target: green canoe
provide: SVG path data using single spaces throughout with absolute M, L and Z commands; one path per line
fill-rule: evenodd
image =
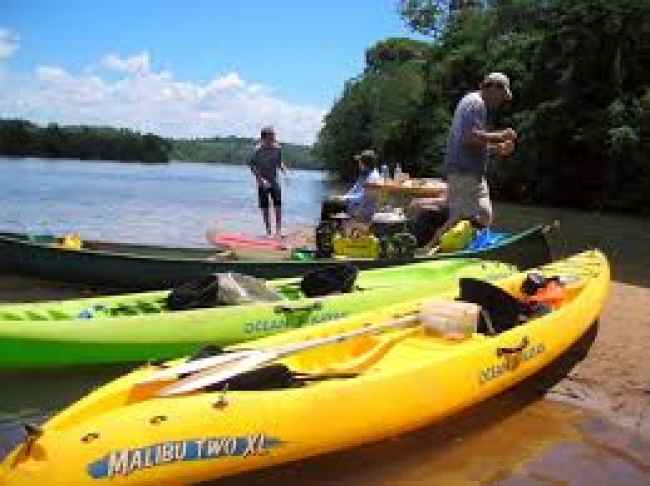
M 71 249 L 52 242 L 52 238 L 36 237 L 18 233 L 0 232 L 0 273 L 36 277 L 47 280 L 89 285 L 109 289 L 139 291 L 169 288 L 215 272 L 235 272 L 267 279 L 302 276 L 309 271 L 333 264 L 331 259 L 318 259 L 310 261 L 290 260 L 238 260 L 226 257 L 215 248 L 184 248 L 116 243 L 84 240 L 81 249 Z M 552 260 L 546 235 L 550 227 L 546 225 L 539 225 L 510 235 L 496 244 L 479 250 L 463 251 L 411 258 L 349 259 L 355 266 L 361 270 L 402 265 L 408 263 L 453 258 L 479 258 L 510 263 L 523 269 L 539 266 Z
M 132 362 L 181 356 L 195 351 L 205 344 L 227 345 L 254 339 L 305 325 L 312 325 L 410 299 L 455 292 L 459 277 L 491 279 L 513 273 L 517 268 L 507 264 L 469 259 L 452 259 L 412 264 L 359 272 L 353 292 L 332 294 L 324 297 L 306 298 L 302 293 L 299 279 L 271 281 L 265 285 L 281 300 L 178 311 L 167 311 L 165 300 L 169 292 L 163 291 L 36 303 L 7 304 L 0 306 L 0 369 L 45 368 L 98 363 Z

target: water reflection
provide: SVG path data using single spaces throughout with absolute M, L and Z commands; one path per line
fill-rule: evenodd
M 500 203 L 495 206 L 495 224 L 506 228 L 521 229 L 533 224 L 548 223 L 552 221 L 560 222 L 558 230 L 551 235 L 551 242 L 556 256 L 568 255 L 592 248 L 600 248 L 610 259 L 614 280 L 631 284 L 650 287 L 650 223 L 650 218 L 635 217 L 617 214 L 606 214 L 563 209 L 527 206 Z

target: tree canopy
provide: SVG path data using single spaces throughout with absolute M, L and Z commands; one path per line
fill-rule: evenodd
M 315 147 L 326 168 L 341 179 L 352 178 L 356 170 L 351 157 L 362 149 L 374 148 L 384 162 L 399 163 L 412 175 L 439 175 L 448 126 L 455 105 L 466 92 L 477 88 L 483 76 L 490 71 L 503 71 L 511 77 L 515 97 L 511 105 L 489 121 L 494 127 L 513 126 L 520 135 L 514 158 L 490 164 L 490 181 L 497 199 L 595 209 L 648 212 L 650 203 L 650 50 L 648 26 L 642 20 L 650 17 L 650 3 L 633 0 L 525 0 L 465 1 L 401 0 L 398 7 L 404 21 L 418 31 L 431 33 L 432 41 L 422 42 L 404 39 L 386 39 L 367 49 L 365 71 L 350 81 L 326 118 Z
M 153 163 L 163 163 L 171 160 L 194 161 L 235 164 L 245 164 L 249 159 L 257 140 L 236 137 L 185 139 L 167 139 L 151 134 L 142 134 L 122 128 L 87 126 L 64 126 L 53 124 L 42 127 L 25 120 L 10 119 L 4 120 L 0 119 L 0 156 L 21 157 L 65 158 L 69 159 L 134 161 Z M 313 159 L 311 147 L 287 143 L 282 143 L 283 157 L 290 167 L 298 168 L 317 169 L 321 166 Z
M 69 158 L 85 160 L 113 160 L 151 162 L 167 162 L 172 144 L 160 137 L 150 134 L 143 135 L 130 130 L 107 127 L 63 126 L 52 124 L 42 127 L 28 121 L 12 119 L 0 120 L 0 155 L 20 157 Z
M 215 138 L 183 139 L 172 140 L 173 148 L 170 157 L 175 160 L 211 162 L 229 164 L 246 164 L 250 158 L 255 145 L 259 141 L 248 138 L 232 137 Z M 320 164 L 313 158 L 311 147 L 289 143 L 281 142 L 282 155 L 288 166 L 292 168 L 317 169 L 321 168 Z

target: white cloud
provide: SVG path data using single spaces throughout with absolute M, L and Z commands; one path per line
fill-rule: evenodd
M 57 82 L 64 81 L 69 78 L 68 73 L 63 69 L 58 67 L 52 66 L 38 66 L 35 74 L 37 79 L 44 82 Z
M 92 124 L 125 127 L 175 138 L 186 137 L 231 136 L 257 137 L 261 126 L 271 124 L 275 126 L 280 141 L 309 144 L 314 142 L 325 113 L 321 108 L 287 102 L 274 95 L 271 89 L 263 85 L 245 80 L 236 72 L 231 72 L 202 83 L 178 80 L 168 71 L 151 71 L 149 53 L 143 52 L 131 57 L 123 58 L 116 54 L 108 54 L 101 59 L 99 66 L 119 73 L 118 77 L 92 67 L 84 68 L 78 74 L 56 66 L 39 66 L 32 74 L 20 76 L 9 72 L 0 77 L 0 111 L 4 116 L 25 118 L 39 123 Z
M 146 50 L 129 58 L 122 58 L 117 54 L 111 53 L 104 56 L 100 62 L 100 65 L 105 68 L 133 74 L 144 74 L 149 72 L 150 65 L 149 54 Z
M 13 56 L 19 47 L 19 41 L 18 37 L 9 30 L 5 28 L 0 27 L 0 60 L 9 58 Z

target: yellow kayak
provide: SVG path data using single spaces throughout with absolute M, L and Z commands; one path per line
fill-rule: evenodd
M 415 301 L 315 327 L 305 328 L 246 344 L 246 348 L 192 362 L 181 361 L 145 366 L 97 390 L 40 427 L 29 427 L 27 439 L 0 465 L 0 486 L 67 485 L 186 485 L 321 454 L 387 438 L 435 422 L 509 388 L 556 359 L 589 329 L 601 312 L 611 279 L 607 258 L 598 251 L 587 251 L 536 269 L 476 287 L 475 280 L 462 281 L 460 301 Z

